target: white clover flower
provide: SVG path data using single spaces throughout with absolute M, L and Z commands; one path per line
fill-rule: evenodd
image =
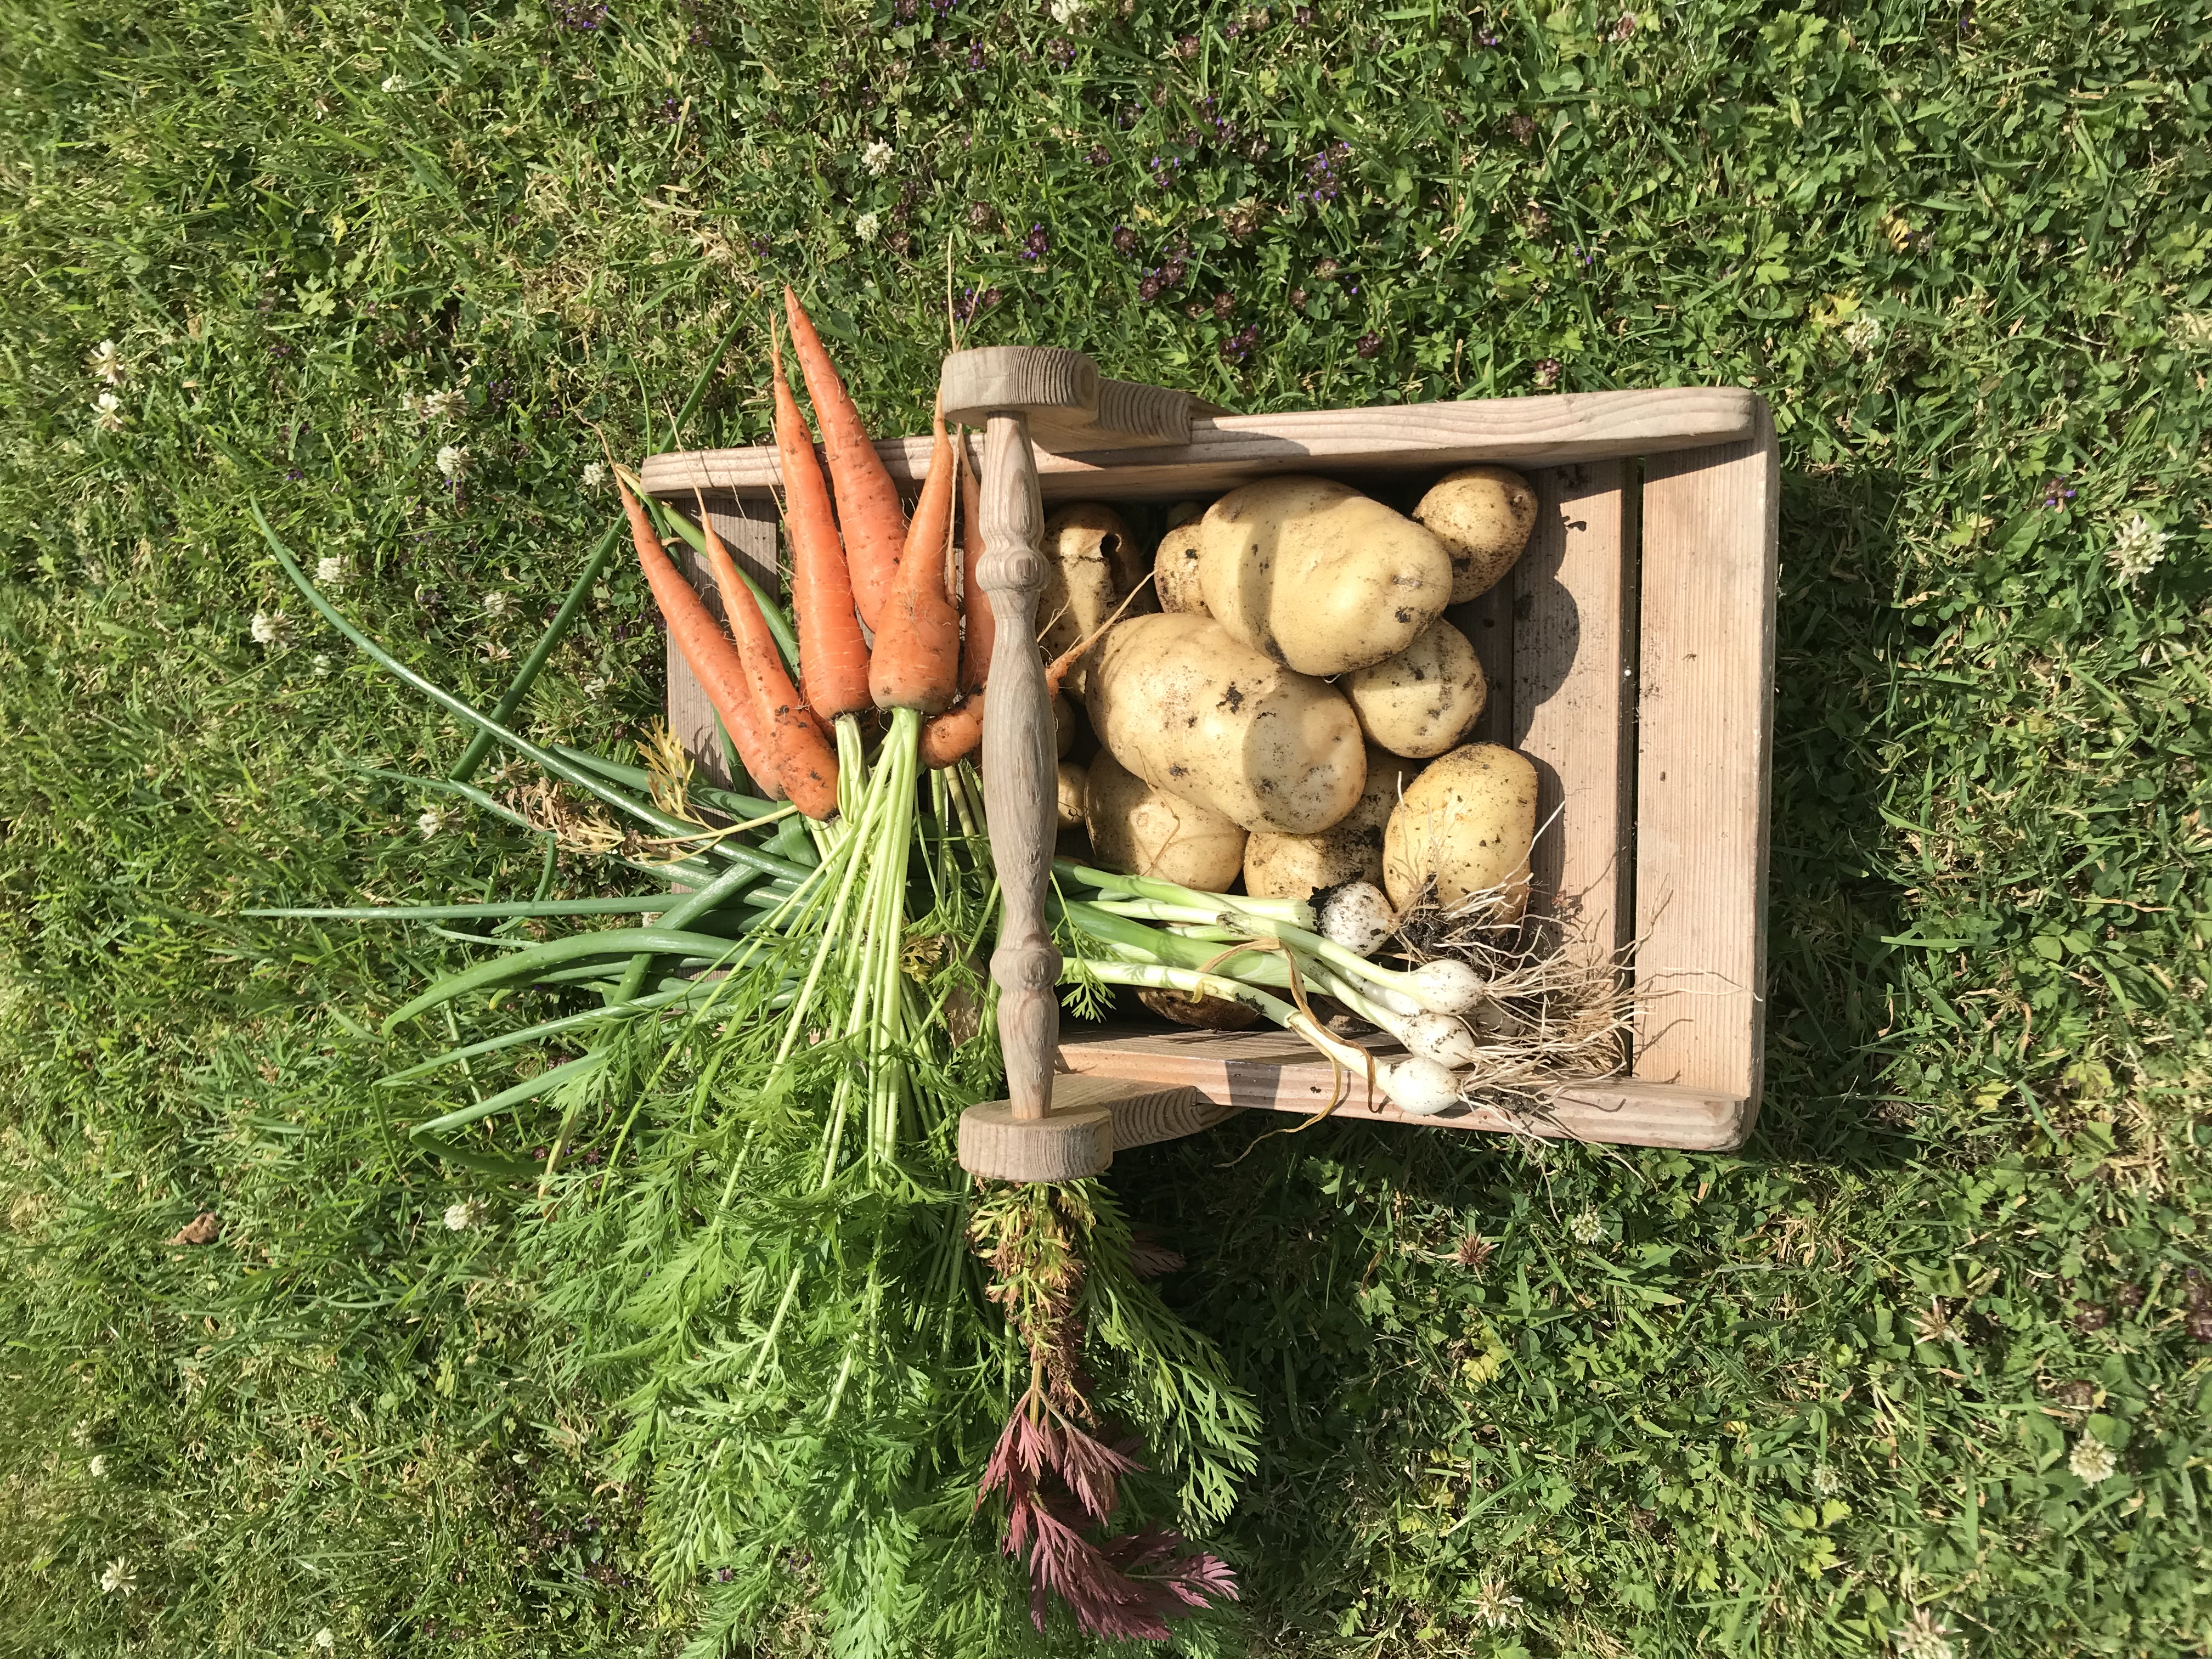
M 1569 1229 L 1571 1237 L 1578 1244 L 1593 1245 L 1605 1240 L 1607 1234 L 1603 1220 L 1594 1208 L 1585 1208 L 1571 1219 Z
M 107 391 L 100 393 L 93 405 L 96 425 L 102 431 L 112 434 L 121 432 L 125 423 L 120 400 L 114 392 Z
M 106 1468 L 106 1460 L 104 1454 L 95 1455 L 89 1461 L 88 1471 L 94 1479 L 105 1478 Z
M 331 658 L 327 653 L 319 653 L 313 657 L 311 663 L 313 672 L 318 676 L 328 676 L 332 671 Z
M 1083 0 L 1052 0 L 1049 10 L 1054 21 L 1062 27 L 1070 26 L 1080 16 L 1085 9 Z
M 597 490 L 604 487 L 608 476 L 605 466 L 599 461 L 594 460 L 586 464 L 581 471 L 581 482 L 587 489 Z
M 112 339 L 104 339 L 86 356 L 87 369 L 94 377 L 103 380 L 112 386 L 119 386 L 125 379 L 125 372 L 118 346 Z
M 2168 537 L 2166 532 L 2153 526 L 2138 512 L 2118 528 L 2107 556 L 2115 571 L 2125 583 L 2135 583 L 2162 561 Z
M 448 1206 L 444 1212 L 444 1224 L 449 1231 L 464 1231 L 483 1226 L 489 1214 L 488 1206 L 482 1199 L 471 1199 Z
M 1824 1462 L 1816 1463 L 1810 1474 L 1810 1487 L 1814 1496 L 1824 1498 L 1833 1497 L 1841 1490 L 1842 1481 L 1838 1471 L 1830 1464 Z
M 889 170 L 894 158 L 894 151 L 891 145 L 881 140 L 871 142 L 863 153 L 862 164 L 872 176 L 881 177 Z
M 318 1650 L 327 1652 L 334 1648 L 335 1640 L 334 1634 L 329 1627 L 325 1626 L 318 1630 L 311 1638 L 312 1645 Z
M 135 1593 L 137 1583 L 135 1571 L 125 1559 L 118 1558 L 108 1565 L 99 1580 L 100 1587 L 103 1594 L 120 1594 L 127 1597 Z
M 395 71 L 386 78 L 380 84 L 380 90 L 388 94 L 394 94 L 406 90 L 407 84 L 403 76 Z
M 1926 1609 L 1917 1610 L 1893 1635 L 1893 1641 L 1903 1659 L 1954 1659 L 1954 1647 L 1948 1638 L 1953 1630 Z
M 1474 1615 L 1477 1622 L 1495 1629 L 1503 1629 L 1516 1621 L 1515 1610 L 1522 1605 L 1522 1598 L 1510 1593 L 1500 1580 L 1486 1577 L 1480 1582 L 1474 1599 Z
M 257 611 L 251 620 L 249 629 L 251 637 L 255 643 L 268 647 L 280 646 L 284 643 L 289 623 L 282 611 L 271 613 Z
M 482 603 L 484 612 L 494 617 L 502 617 L 513 614 L 517 607 L 517 603 L 512 592 L 493 589 L 484 593 Z
M 412 416 L 420 415 L 420 398 L 411 392 L 402 392 L 398 400 L 398 407 L 401 413 Z
M 315 580 L 319 586 L 333 588 L 341 587 L 352 579 L 353 568 L 350 559 L 344 555 L 326 555 L 319 558 L 315 570 Z
M 435 465 L 444 477 L 452 481 L 458 481 L 466 471 L 469 460 L 468 451 L 465 446 L 447 445 L 439 450 L 435 457 Z
M 453 815 L 449 809 L 433 805 L 425 808 L 415 822 L 422 838 L 426 840 L 434 838 L 444 830 Z
M 873 212 L 861 214 L 854 220 L 853 228 L 855 234 L 862 242 L 872 242 L 880 229 L 880 217 Z
M 2068 1468 L 2075 1476 L 2092 1486 L 2102 1483 L 2118 1472 L 2118 1459 L 2113 1450 L 2101 1441 L 2085 1434 L 2078 1440 L 2069 1458 Z
M 1853 352 L 1863 355 L 1880 343 L 1884 337 L 1885 331 L 1880 320 L 1869 313 L 1861 312 L 1842 330 L 1842 337 Z
M 422 394 L 416 405 L 417 412 L 424 422 L 440 421 L 453 418 L 463 411 L 465 405 L 465 390 L 462 387 L 451 387 Z

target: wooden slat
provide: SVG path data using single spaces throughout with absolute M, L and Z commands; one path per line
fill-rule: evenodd
M 1634 720 L 1633 513 L 1621 462 L 1609 460 L 1538 472 L 1532 479 L 1541 501 L 1536 527 L 1514 574 L 1511 743 L 1536 763 L 1540 781 L 1539 835 L 1532 861 L 1535 892 L 1565 921 L 1567 946 L 1595 963 L 1618 963 L 1632 934 Z
M 1647 1004 L 1635 1073 L 1639 1079 L 1744 1096 L 1755 1111 L 1761 1084 L 1769 786 L 1771 757 L 1778 479 L 1772 426 L 1761 401 L 1757 430 L 1747 441 L 1657 458 L 1647 463 L 1642 500 L 1639 743 L 1637 777 L 1636 974 Z
M 672 641 L 666 647 L 667 690 L 665 706 L 671 728 L 693 757 L 702 780 L 727 787 L 731 780 L 710 703 Z M 709 516 L 733 560 L 749 571 L 770 593 L 780 592 L 776 562 L 777 521 L 772 504 L 765 501 L 726 501 L 717 505 L 710 501 Z M 702 558 L 679 540 L 672 548 L 679 566 L 717 617 L 723 619 L 722 601 Z M 688 491 L 677 503 L 686 513 L 696 511 Z
M 1756 396 L 1741 389 L 1694 387 L 1554 395 L 1352 410 L 1220 416 L 1193 420 L 1188 444 L 1070 454 L 1037 453 L 1041 488 L 1046 501 L 1202 495 L 1270 473 L 1305 471 L 1384 475 L 1492 461 L 1525 468 L 1685 449 L 1745 440 L 1753 431 Z M 765 498 L 779 477 L 773 447 L 660 454 L 646 460 L 641 477 L 649 492 L 687 501 L 695 485 L 712 494 Z M 915 487 L 927 474 L 931 441 L 920 436 L 883 441 L 876 446 L 894 480 Z
M 1699 1150 L 1727 1150 L 1741 1144 L 1751 1124 L 1751 1103 L 1739 1095 L 1616 1078 L 1559 1086 L 1543 1099 L 1540 1109 L 1508 1110 L 1492 1106 L 1464 1107 L 1428 1116 L 1407 1114 L 1382 1101 L 1369 1103 L 1364 1080 L 1356 1083 L 1334 1115 L 1344 1121 L 1382 1122 Z M 1060 1050 L 1061 1069 L 1081 1075 L 1162 1086 L 1187 1085 L 1222 1108 L 1312 1115 L 1328 1103 L 1334 1085 L 1330 1066 L 1310 1048 L 1279 1034 L 1234 1037 L 1196 1031 L 1082 1033 L 1064 1036 Z M 1370 1043 L 1382 1054 L 1399 1052 L 1385 1038 Z
M 1518 572 L 1514 570 L 1476 599 L 1447 608 L 1443 617 L 1468 638 L 1483 670 L 1486 696 L 1483 710 L 1464 740 L 1510 745 L 1514 743 L 1516 684 L 1514 605 Z

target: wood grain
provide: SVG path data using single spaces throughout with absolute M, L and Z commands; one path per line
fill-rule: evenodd
M 1753 1106 L 1744 1097 L 1624 1077 L 1559 1085 L 1540 1101 L 1466 1107 L 1432 1115 L 1408 1115 L 1378 1099 L 1370 1105 L 1363 1084 L 1356 1083 L 1334 1114 L 1335 1119 L 1711 1151 L 1728 1150 L 1741 1144 L 1751 1126 Z M 1310 1048 L 1282 1035 L 1177 1031 L 1085 1033 L 1062 1042 L 1061 1065 L 1079 1074 L 1154 1086 L 1186 1085 L 1224 1108 L 1313 1115 L 1327 1104 L 1335 1085 L 1328 1065 Z M 1369 1043 L 1379 1054 L 1399 1052 L 1384 1038 Z
M 672 730 L 692 757 L 702 781 L 726 788 L 733 784 L 711 703 L 672 641 L 666 644 L 666 716 Z M 717 507 L 710 500 L 708 515 L 734 562 L 751 574 L 771 593 L 780 592 L 776 559 L 778 522 L 772 503 L 763 501 L 725 501 Z M 678 539 L 671 544 L 677 563 L 717 619 L 727 625 L 721 597 L 703 558 Z M 696 501 L 687 498 L 676 504 L 688 514 L 696 514 Z
M 1743 389 L 1693 387 L 1448 402 L 1374 409 L 1194 417 L 1185 443 L 1083 453 L 1040 453 L 1041 495 L 1048 501 L 1157 496 L 1165 501 L 1218 491 L 1269 473 L 1314 470 L 1336 474 L 1388 476 L 1490 461 L 1525 468 L 1679 450 L 1746 441 L 1753 434 L 1758 398 Z M 647 460 L 641 474 L 649 492 L 687 502 L 694 484 L 711 494 L 765 497 L 779 476 L 772 447 L 659 454 Z M 927 474 L 931 441 L 921 436 L 885 441 L 877 445 L 894 480 L 915 487 Z
M 1621 462 L 1609 460 L 1539 472 L 1531 478 L 1540 500 L 1536 526 L 1514 573 L 1512 743 L 1535 763 L 1539 775 L 1539 836 L 1532 862 L 1535 889 L 1565 923 L 1567 948 L 1597 963 L 1620 963 L 1632 933 L 1632 836 L 1634 809 L 1634 514 Z
M 1494 586 L 1474 599 L 1446 608 L 1443 618 L 1468 638 L 1483 670 L 1486 698 L 1481 713 L 1462 741 L 1491 743 L 1510 745 L 1514 743 L 1516 690 L 1515 656 L 1516 642 L 1513 611 L 1518 571 L 1510 571 Z
M 1024 415 L 1000 413 L 988 419 L 979 518 L 986 545 L 976 574 L 993 606 L 995 633 L 981 743 L 988 830 L 1002 896 L 1002 921 L 991 971 L 1000 989 L 998 1019 L 1012 1113 L 1016 1118 L 1040 1119 L 1048 1109 L 1059 1018 L 1056 983 L 1061 960 L 1044 915 L 1057 823 L 1056 744 L 1036 633 L 1036 607 L 1047 575 L 1040 543 L 1043 518 Z
M 1755 1109 L 1762 1083 L 1768 811 L 1771 759 L 1778 481 L 1772 426 L 1761 400 L 1755 432 L 1747 441 L 1655 459 L 1647 464 L 1643 495 L 1639 749 L 1637 770 L 1636 970 L 1640 991 L 1650 996 L 1634 1072 L 1640 1079 L 1745 1096 Z
M 1036 1118 L 1017 1115 L 1012 1101 L 1000 1100 L 969 1107 L 960 1116 L 957 1154 L 963 1170 L 982 1178 L 1023 1182 L 1055 1182 L 1085 1178 L 1109 1167 L 1115 1143 L 1112 1098 L 1158 1093 L 1158 1085 L 1070 1078 L 1062 1080 L 1065 1097 L 1053 1100 L 1051 1111 Z

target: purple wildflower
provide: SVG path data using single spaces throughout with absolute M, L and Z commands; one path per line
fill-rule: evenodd
M 1035 223 L 1023 242 L 1021 252 L 1024 258 L 1032 260 L 1042 258 L 1048 253 L 1050 246 L 1048 233 L 1042 223 Z
M 1533 375 L 1535 385 L 1540 388 L 1547 389 L 1557 384 L 1562 371 L 1562 366 L 1557 359 L 1548 357 L 1535 364 Z
M 1109 164 L 1111 161 L 1111 153 L 1106 145 L 1102 143 L 1093 145 L 1087 153 L 1087 158 L 1092 166 L 1102 167 Z
M 1125 224 L 1117 224 L 1109 239 L 1111 246 L 1115 252 L 1125 257 L 1133 256 L 1137 246 L 1137 238 L 1135 233 Z
M 1235 365 L 1243 363 L 1256 346 L 1258 340 L 1257 325 L 1248 325 L 1245 328 L 1223 339 L 1218 349 L 1221 358 Z
M 1355 348 L 1358 356 L 1364 360 L 1370 360 L 1377 356 L 1382 349 L 1382 340 L 1378 331 L 1369 331 L 1358 337 Z

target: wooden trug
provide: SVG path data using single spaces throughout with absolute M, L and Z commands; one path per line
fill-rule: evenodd
M 1754 1123 L 1760 1096 L 1778 496 L 1775 442 L 1764 400 L 1743 389 L 1691 387 L 1232 417 L 1158 388 L 1123 391 L 1056 352 L 1002 357 L 1002 349 L 947 359 L 945 401 L 975 422 L 1025 387 L 1042 402 L 1023 416 L 1041 500 L 1200 498 L 1272 472 L 1318 471 L 1404 500 L 1449 468 L 1486 460 L 1522 469 L 1540 494 L 1540 519 L 1528 550 L 1498 590 L 1449 613 L 1482 657 L 1492 696 L 1476 737 L 1512 744 L 1534 761 L 1544 791 L 1534 865 L 1539 886 L 1565 896 L 1571 947 L 1635 973 L 1646 1012 L 1629 1074 L 1563 1087 L 1534 1115 L 1477 1107 L 1421 1119 L 1367 1103 L 1357 1083 L 1337 1117 L 1717 1151 L 1741 1144 Z M 1002 1152 L 992 1115 L 976 1118 L 977 1154 L 1019 1179 L 1021 1167 L 1102 1167 L 1112 1147 L 1194 1131 L 1238 1109 L 1310 1114 L 1327 1103 L 1334 1083 L 1328 1063 L 1285 1033 L 1109 1029 L 1068 1034 L 1045 1049 L 1056 1070 L 1048 1117 L 1066 1109 L 1066 1144 L 1042 1159 Z M 642 470 L 648 489 L 686 507 L 698 485 L 737 557 L 773 550 L 773 526 L 756 515 L 775 479 L 772 448 L 654 456 Z M 1041 739 L 1041 767 L 1021 780 L 1044 853 L 1051 845 L 1049 738 Z M 927 470 L 928 440 L 916 436 L 878 445 L 895 478 L 918 483 Z M 1024 861 L 1016 830 L 1001 830 L 987 722 L 986 790 L 1000 869 Z M 1183 426 L 1147 446 L 1121 429 L 1133 407 Z M 1078 1126 L 1103 1103 L 1085 1081 L 1127 1091 L 1106 1106 L 1114 1128 Z M 671 661 L 672 719 L 697 695 Z M 1030 636 L 1004 623 L 1000 647 Z M 992 714 L 1003 682 L 994 661 Z

